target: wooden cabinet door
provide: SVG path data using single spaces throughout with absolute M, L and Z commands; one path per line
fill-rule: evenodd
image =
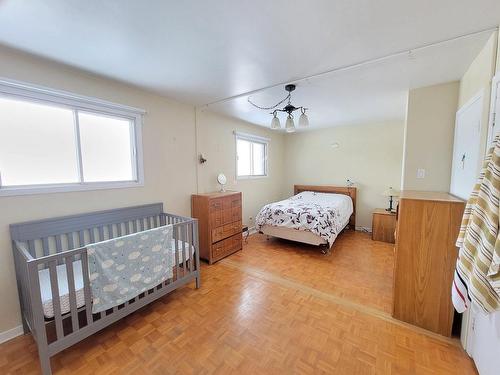
M 458 252 L 454 245 L 459 228 L 463 208 L 463 204 L 449 204 L 445 202 L 404 199 L 400 201 L 396 250 L 394 281 L 394 305 L 393 314 L 396 318 L 446 336 L 450 336 L 453 317 L 453 308 L 451 302 L 450 291 L 454 268 Z

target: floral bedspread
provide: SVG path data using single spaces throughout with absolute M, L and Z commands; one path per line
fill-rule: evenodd
M 350 197 L 342 194 L 332 194 L 309 192 L 303 192 L 285 200 L 269 204 L 263 207 L 256 217 L 256 229 L 259 230 L 266 225 L 285 227 L 300 230 L 309 231 L 319 236 L 327 241 L 330 247 L 338 235 L 347 224 L 353 211 L 353 205 Z

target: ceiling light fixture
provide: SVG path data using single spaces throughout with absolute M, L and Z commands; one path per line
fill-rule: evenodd
M 298 124 L 299 127 L 309 127 L 309 120 L 306 111 L 309 109 L 301 106 L 297 107 L 291 104 L 291 93 L 296 89 L 296 85 L 292 84 L 285 85 L 285 90 L 289 93 L 286 97 L 276 104 L 270 107 L 264 107 L 257 105 L 250 100 L 250 97 L 247 99 L 250 104 L 259 109 L 266 110 L 273 110 L 269 113 L 273 115 L 271 122 L 271 129 L 280 129 L 281 127 L 280 119 L 277 117 L 278 112 L 284 112 L 288 114 L 286 119 L 285 130 L 290 133 L 295 131 L 296 128 L 295 125 L 293 112 L 299 110 L 301 111 Z M 277 108 L 286 101 L 288 101 L 286 106 L 280 109 L 281 108 Z

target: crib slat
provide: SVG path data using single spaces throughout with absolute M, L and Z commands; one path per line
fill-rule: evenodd
M 177 233 L 178 231 L 178 226 L 174 225 L 173 228 L 174 247 L 175 261 L 175 275 L 174 280 L 176 280 L 178 279 L 179 267 L 179 253 L 178 255 L 179 249 L 179 245 L 178 240 L 179 238 Z
M 68 245 L 69 249 L 74 249 L 74 243 L 73 232 L 67 234 L 68 241 Z
M 32 257 L 36 258 L 36 253 L 34 240 L 28 240 L 28 246 L 29 252 Z
M 95 235 L 94 228 L 89 228 L 89 235 L 91 243 L 95 243 L 96 242 L 95 239 Z
M 181 232 L 182 246 L 182 270 L 183 278 L 186 274 L 186 251 L 185 247 L 186 243 L 186 237 L 185 239 L 187 232 L 187 225 L 181 225 L 180 228 Z
M 48 237 L 43 237 L 42 242 L 43 253 L 45 257 L 46 256 L 49 255 L 49 248 Z
M 110 239 L 114 238 L 113 227 L 113 225 L 111 224 L 107 226 L 108 228 L 108 235 L 109 239 Z
M 86 250 L 81 256 L 84 287 L 84 292 L 85 308 L 87 321 L 87 325 L 92 323 L 92 308 L 90 283 L 89 276 L 88 256 Z
M 122 223 L 118 223 L 116 224 L 117 228 L 117 234 L 119 237 L 122 236 Z
M 193 224 L 194 223 L 190 222 L 187 229 L 188 233 L 188 251 L 189 269 L 189 273 L 193 273 L 193 257 L 194 255 L 192 251 L 193 247 Z
M 64 335 L 62 323 L 61 311 L 61 307 L 58 282 L 57 278 L 56 261 L 54 260 L 49 262 L 49 271 L 51 286 L 52 298 L 54 317 L 55 322 L 57 339 L 61 339 Z
M 82 247 L 85 245 L 85 240 L 84 231 L 82 230 L 81 229 L 78 233 L 79 242 L 79 246 Z
M 61 234 L 57 235 L 56 236 L 56 252 L 58 253 L 62 252 L 62 241 Z
M 62 246 L 62 241 L 61 234 L 55 236 L 56 248 L 56 253 L 60 253 L 63 251 Z M 58 265 L 63 264 L 64 260 L 63 258 L 62 258 L 58 260 Z
M 74 265 L 73 261 L 72 256 L 68 256 L 64 258 L 66 266 L 67 277 L 68 283 L 69 297 L 71 318 L 72 324 L 72 331 L 73 333 L 77 331 L 79 327 L 77 311 L 77 305 L 75 288 L 74 269 Z
M 104 235 L 104 226 L 99 226 L 98 229 L 99 235 L 99 239 L 100 241 L 104 241 L 105 240 Z
M 133 220 L 133 224 L 132 226 L 134 234 L 135 232 L 136 234 L 138 230 L 137 229 L 137 220 Z
M 198 289 L 200 286 L 200 279 L 199 275 L 200 271 L 199 247 L 199 231 L 198 222 L 194 220 L 193 227 L 194 247 L 194 251 L 193 255 L 195 263 L 195 269 L 198 273 L 198 276 L 196 280 L 196 285 Z

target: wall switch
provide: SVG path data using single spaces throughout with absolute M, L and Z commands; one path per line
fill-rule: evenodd
M 422 179 L 425 178 L 425 169 L 420 168 L 418 169 L 417 170 L 417 177 L 418 179 Z

